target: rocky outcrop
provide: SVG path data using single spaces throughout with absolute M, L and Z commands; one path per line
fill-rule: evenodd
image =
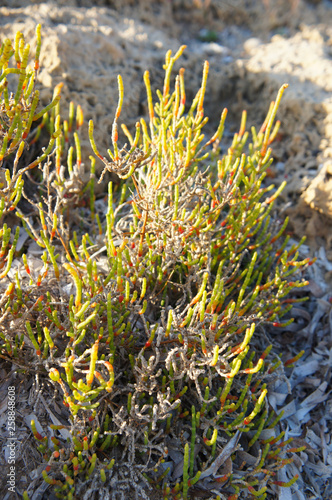
M 231 133 L 238 128 L 242 109 L 248 110 L 248 125 L 260 125 L 270 104 L 282 82 L 289 83 L 278 114 L 281 121 L 280 140 L 274 147 L 276 162 L 270 174 L 276 182 L 287 177 L 288 184 L 282 199 L 290 204 L 295 233 L 303 233 L 310 221 L 307 216 L 298 220 L 298 200 L 332 219 L 332 205 L 328 179 L 332 160 L 332 74 L 331 57 L 332 35 L 332 11 L 327 2 L 319 2 L 318 8 L 300 0 L 291 2 L 292 16 L 282 16 L 285 1 L 264 1 L 257 7 L 258 2 L 234 2 L 233 10 L 227 5 L 212 1 L 139 2 L 89 1 L 30 2 L 18 0 L 0 8 L 1 37 L 13 37 L 17 30 L 21 30 L 33 46 L 36 23 L 41 23 L 43 39 L 39 77 L 42 104 L 46 104 L 52 96 L 53 88 L 62 81 L 62 112 L 65 116 L 69 100 L 81 105 L 85 118 L 82 146 L 84 159 L 89 157 L 91 150 L 87 136 L 88 119 L 94 119 L 96 141 L 104 155 L 110 144 L 110 134 L 118 97 L 117 75 L 121 73 L 124 83 L 125 96 L 121 119 L 132 131 L 138 118 L 146 115 L 145 90 L 142 77 L 145 70 L 149 70 L 153 88 L 162 87 L 162 67 L 166 51 L 170 49 L 174 52 L 184 43 L 188 45 L 184 55 L 177 63 L 177 70 L 182 64 L 186 69 L 185 78 L 189 100 L 198 89 L 204 60 L 210 60 L 210 70 L 205 111 L 210 117 L 211 131 L 224 106 L 230 108 L 224 143 L 227 148 L 227 132 Z M 272 37 L 273 29 L 280 32 Z M 309 23 L 319 22 L 314 26 Z

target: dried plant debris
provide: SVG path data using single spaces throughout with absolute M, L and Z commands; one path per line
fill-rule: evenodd
M 316 265 L 303 246 L 285 234 L 288 220 L 278 220 L 272 206 L 284 187 L 265 184 L 264 179 L 272 162 L 270 146 L 280 127 L 275 118 L 286 84 L 282 86 L 259 132 L 253 128 L 250 145 L 245 113 L 226 155 L 221 155 L 220 146 L 227 110 L 222 111 L 219 126 L 210 139 L 204 137 L 204 101 L 209 65 L 204 63 L 202 83 L 192 103 L 187 106 L 183 68 L 178 71 L 172 91 L 173 68 L 186 47 L 166 54 L 164 84 L 154 104 L 148 71 L 144 72 L 149 120 L 137 122 L 134 135 L 122 124 L 127 145 L 119 145 L 119 122 L 124 96 L 122 77 L 118 78 L 119 97 L 110 140 L 109 159 L 100 153 L 93 137 L 94 123 L 89 122 L 89 136 L 93 152 L 107 170 L 118 175 L 118 181 L 107 183 L 105 192 L 96 200 L 96 159 L 90 155 L 90 173 L 86 175 L 79 139 L 84 111 L 71 103 L 67 120 L 61 118 L 59 100 L 61 85 L 55 89 L 53 102 L 39 113 L 35 76 L 39 66 L 40 25 L 37 29 L 37 54 L 33 69 L 28 68 L 29 48 L 19 32 L 12 46 L 9 39 L 2 42 L 2 158 L 6 160 L 1 195 L 0 338 L 3 446 L 2 464 L 7 467 L 10 453 L 6 399 L 9 388 L 16 393 L 16 468 L 23 472 L 15 481 L 15 491 L 24 498 L 186 499 L 191 498 L 303 498 L 308 489 L 312 495 L 329 491 L 331 466 L 330 419 L 328 413 L 331 342 L 317 330 L 330 312 L 330 299 L 311 277 Z M 49 147 L 32 163 L 25 166 L 23 152 L 26 146 L 37 139 L 43 128 L 49 132 Z M 314 290 L 319 299 L 304 310 L 305 287 Z M 15 98 L 8 91 L 7 75 L 19 74 Z M 3 484 L 4 498 L 10 498 L 7 484 Z M 12 214 L 16 221 L 11 229 L 7 223 Z M 293 336 L 300 331 L 305 346 Z M 306 431 L 309 420 L 315 418 L 315 425 Z M 283 342 L 289 333 L 295 340 Z

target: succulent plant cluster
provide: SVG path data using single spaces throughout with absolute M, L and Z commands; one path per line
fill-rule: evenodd
M 303 299 L 289 293 L 307 283 L 301 278 L 311 259 L 298 261 L 298 245 L 291 246 L 285 234 L 287 219 L 281 223 L 273 215 L 273 204 L 285 185 L 276 189 L 264 181 L 272 160 L 270 146 L 280 126 L 274 119 L 286 84 L 281 88 L 259 132 L 252 128 L 250 145 L 244 111 L 239 129 L 225 155 L 220 148 L 227 110 L 223 110 L 216 133 L 208 140 L 202 131 L 208 120 L 204 115 L 204 101 L 209 65 L 205 61 L 202 83 L 192 103 L 186 104 L 184 69 L 180 68 L 172 91 L 173 67 L 186 47 L 182 46 L 176 54 L 166 53 L 164 86 L 154 103 L 148 71 L 144 73 L 149 117 L 138 121 L 133 134 L 122 124 L 121 133 L 128 143 L 119 145 L 119 120 L 124 96 L 122 78 L 118 77 L 119 98 L 107 157 L 100 153 L 93 137 L 94 124 L 89 122 L 89 137 L 95 157 L 90 156 L 90 177 L 84 182 L 79 134 L 83 119 L 82 109 L 71 104 L 68 119 L 63 120 L 60 113 L 61 84 L 55 89 L 53 102 L 39 112 L 36 85 L 41 42 L 39 25 L 34 68 L 28 67 L 30 49 L 19 32 L 13 43 L 6 39 L 1 46 L 0 129 L 1 168 L 0 349 L 2 362 L 11 362 L 33 377 L 43 378 L 45 394 L 54 393 L 53 403 L 62 408 L 61 421 L 51 423 L 40 433 L 33 420 L 30 427 L 44 467 L 42 477 L 58 498 L 150 498 L 151 492 L 164 499 L 187 499 L 199 492 L 212 499 L 274 498 L 277 486 L 293 486 L 296 476 L 284 484 L 277 480 L 277 471 L 293 460 L 294 447 L 277 432 L 279 418 L 268 403 L 269 387 L 285 368 L 263 335 L 266 325 L 280 326 L 292 321 L 289 312 L 293 304 Z M 50 143 L 32 163 L 24 164 L 24 149 L 37 140 L 42 129 L 47 130 Z M 96 196 L 96 164 L 100 159 L 105 169 L 99 179 L 106 186 L 104 194 Z M 16 75 L 17 92 L 8 94 L 11 74 Z M 16 215 L 15 229 L 7 226 L 8 215 Z M 17 243 L 23 231 L 25 239 L 17 251 Z M 113 173 L 113 182 L 104 180 L 107 172 Z M 29 499 L 33 492 L 27 490 L 22 496 Z

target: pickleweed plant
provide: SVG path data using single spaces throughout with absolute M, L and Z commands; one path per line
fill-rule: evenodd
M 287 482 L 278 481 L 277 472 L 291 462 L 295 452 L 280 425 L 281 414 L 276 415 L 269 404 L 269 392 L 276 377 L 284 376 L 285 367 L 266 341 L 263 328 L 285 326 L 291 322 L 291 305 L 304 299 L 291 292 L 305 285 L 304 272 L 311 259 L 297 260 L 300 243 L 291 245 L 285 233 L 288 221 L 278 222 L 273 211 L 274 203 L 284 187 L 265 184 L 265 178 L 272 161 L 270 146 L 281 124 L 274 119 L 287 84 L 282 86 L 259 132 L 252 128 L 250 144 L 244 111 L 239 130 L 224 156 L 220 148 L 227 112 L 223 109 L 216 132 L 208 139 L 203 131 L 208 119 L 203 113 L 209 66 L 204 64 L 202 83 L 192 103 L 187 104 L 183 68 L 179 70 L 172 88 L 174 66 L 184 51 L 184 45 L 174 54 L 166 52 L 164 85 L 154 102 L 148 70 L 144 73 L 149 119 L 140 118 L 133 133 L 123 124 L 121 129 L 127 143 L 119 143 L 119 121 L 124 98 L 122 77 L 118 77 L 119 98 L 107 155 L 100 152 L 93 135 L 98 124 L 89 123 L 89 137 L 95 158 L 90 156 L 90 176 L 85 182 L 78 133 L 72 134 L 73 146 L 68 145 L 75 110 L 71 103 L 68 120 L 62 121 L 58 99 L 39 127 L 48 123 L 50 136 L 56 146 L 55 155 L 38 158 L 45 191 L 30 199 L 33 217 L 16 211 L 29 236 L 40 248 L 39 268 L 26 247 L 16 256 L 21 265 L 7 277 L 15 249 L 16 235 L 10 244 L 10 230 L 3 224 L 1 253 L 3 290 L 1 301 L 1 358 L 18 363 L 21 368 L 44 379 L 43 390 L 54 394 L 54 403 L 62 407 L 62 422 L 51 422 L 42 435 L 32 421 L 31 430 L 45 468 L 41 475 L 58 498 L 135 498 L 188 499 L 197 490 L 204 491 L 205 498 L 269 498 L 276 487 L 292 487 L 297 478 L 291 476 Z M 99 181 L 105 185 L 106 200 L 96 200 L 95 180 L 98 161 L 103 168 Z M 7 145 L 16 141 L 23 117 L 19 114 Z M 105 182 L 104 173 L 117 174 L 119 182 Z M 76 114 L 79 127 L 83 122 L 83 112 L 78 106 Z
M 51 103 L 41 110 L 37 109 L 39 102 L 39 91 L 36 87 L 36 80 L 39 68 L 39 58 L 41 47 L 41 27 L 39 24 L 36 29 L 36 46 L 33 66 L 29 66 L 30 45 L 25 43 L 24 36 L 18 31 L 13 44 L 9 38 L 2 42 L 0 52 L 0 158 L 1 166 L 9 167 L 1 172 L 0 185 L 0 221 L 2 222 L 6 214 L 15 209 L 22 195 L 23 183 L 22 177 L 25 172 L 34 168 L 47 158 L 53 149 L 57 134 L 51 134 L 48 145 L 41 155 L 29 164 L 20 167 L 20 160 L 29 140 L 29 134 L 33 132 L 33 124 L 56 105 L 60 99 L 60 94 L 55 95 Z M 16 88 L 11 92 L 12 84 Z M 14 58 L 14 65 L 10 64 Z
M 41 164 L 53 150 L 57 135 L 56 131 L 50 135 L 48 144 L 41 155 L 27 165 L 23 164 L 25 151 L 28 147 L 29 140 L 34 130 L 34 123 L 59 103 L 60 95 L 56 95 L 51 103 L 39 111 L 39 91 L 35 88 L 39 65 L 39 58 L 41 46 L 41 28 L 39 24 L 36 29 L 36 47 L 33 65 L 29 67 L 30 45 L 26 44 L 22 33 L 18 32 L 13 44 L 10 39 L 6 39 L 2 42 L 0 52 L 0 153 L 0 241 L 1 245 L 0 258 L 0 279 L 2 280 L 10 271 L 19 237 L 19 224 L 12 228 L 12 219 L 7 223 L 8 216 L 17 213 L 17 207 L 22 197 L 24 189 L 24 174 Z M 1 302 L 9 308 L 6 296 L 11 297 L 14 292 L 14 284 L 12 282 L 1 287 L 2 292 L 6 288 Z M 11 352 L 12 348 L 8 337 L 2 330 L 0 336 L 5 342 L 6 348 Z

